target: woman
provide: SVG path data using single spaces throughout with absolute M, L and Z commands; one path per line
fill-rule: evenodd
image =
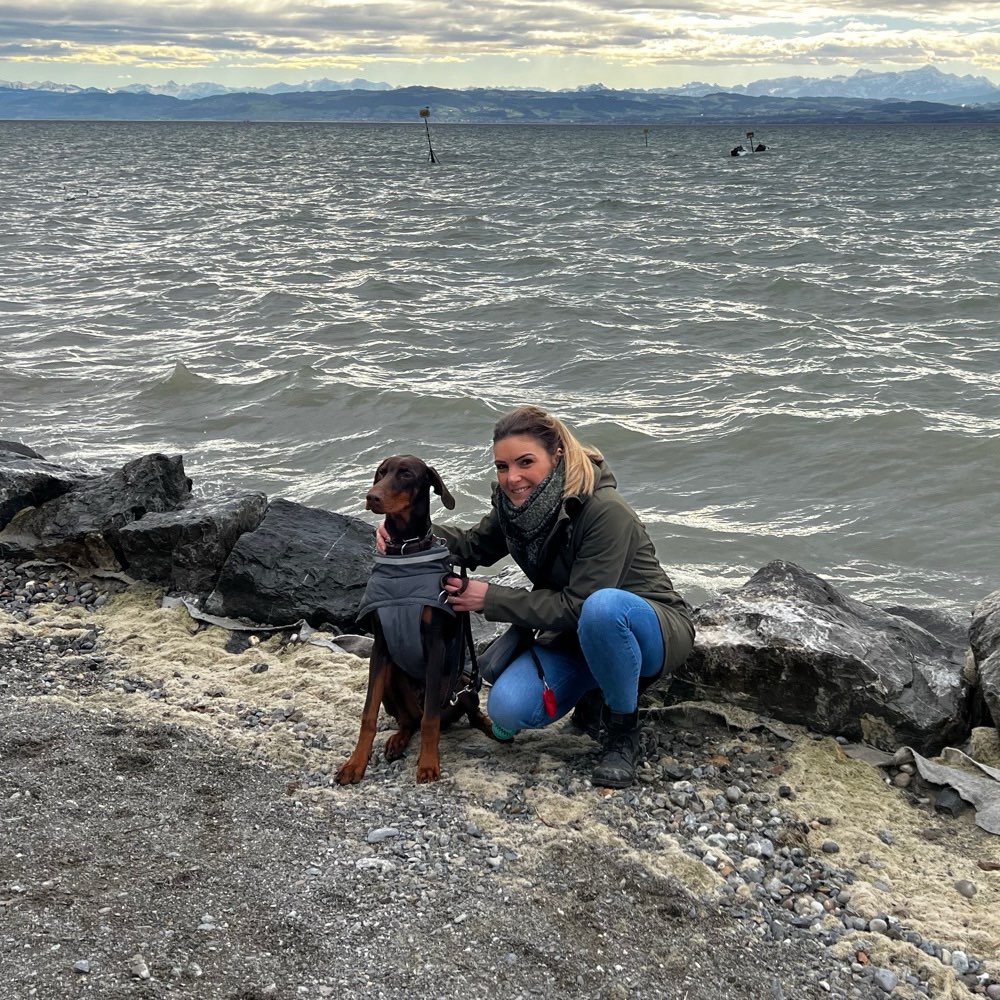
M 637 515 L 617 492 L 615 479 L 598 451 L 584 447 L 559 419 L 534 406 L 523 406 L 502 417 L 494 427 L 493 447 L 497 481 L 493 490 L 492 509 L 477 526 L 467 529 L 436 525 L 433 532 L 444 539 L 455 559 L 472 571 L 510 555 L 534 586 L 529 590 L 469 579 L 463 592 L 457 576 L 446 581 L 447 602 L 457 611 L 481 611 L 489 621 L 508 622 L 525 630 L 528 648 L 515 657 L 492 684 L 487 708 L 496 738 L 509 741 L 520 730 L 545 726 L 569 712 L 587 692 L 599 691 L 602 752 L 591 777 L 597 786 L 624 788 L 634 781 L 639 738 L 637 704 L 639 691 L 666 672 L 672 672 L 691 652 L 694 634 L 690 608 L 674 590 Z M 585 725 L 579 710 L 573 720 Z

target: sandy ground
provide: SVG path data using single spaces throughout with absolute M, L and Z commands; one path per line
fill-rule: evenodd
M 434 787 L 413 784 L 413 754 L 391 766 L 375 757 L 364 784 L 344 790 L 329 778 L 353 746 L 367 675 L 364 660 L 276 637 L 236 652 L 229 632 L 197 626 L 183 608 L 161 609 L 157 591 L 133 586 L 96 612 L 41 604 L 30 627 L 0 615 L 0 639 L 85 636 L 98 625 L 103 664 L 66 656 L 45 685 L 0 688 L 0 936 L 5 954 L 0 997 L 175 996 L 253 1000 L 270 996 L 430 996 L 771 997 L 884 994 L 849 985 L 849 967 L 861 939 L 873 963 L 918 972 L 936 998 L 971 996 L 950 967 L 902 940 L 861 932 L 829 949 L 805 942 L 765 942 L 728 913 L 721 876 L 667 835 L 648 840 L 626 794 L 593 789 L 587 781 L 595 744 L 561 724 L 502 747 L 461 726 L 445 734 L 442 745 L 444 779 Z M 837 743 L 785 726 L 790 738 L 771 784 L 795 789 L 780 805 L 797 820 L 801 847 L 814 856 L 831 836 L 840 847 L 837 864 L 852 873 L 851 910 L 865 919 L 888 913 L 931 942 L 978 957 L 1000 979 L 1000 839 L 977 828 L 970 812 L 951 818 L 888 784 L 883 771 L 847 756 Z M 709 757 L 743 753 L 757 720 L 735 728 L 704 714 L 697 723 Z M 971 898 L 955 888 L 962 879 L 976 886 Z M 892 996 L 921 996 L 903 982 Z

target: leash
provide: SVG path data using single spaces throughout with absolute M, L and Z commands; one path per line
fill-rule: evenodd
M 482 681 L 476 656 L 474 639 L 472 633 L 470 612 L 459 613 L 463 619 L 462 626 L 463 633 L 470 657 L 471 667 L 470 671 L 465 670 L 465 648 L 463 644 L 459 672 L 459 680 L 466 679 L 466 684 L 452 695 L 451 705 L 455 703 L 461 694 L 470 691 L 478 692 L 481 688 Z M 556 695 L 552 688 L 548 685 L 540 659 L 532 644 L 529 650 L 542 686 L 542 698 L 543 708 L 548 718 L 555 718 L 558 711 Z M 461 584 L 455 594 L 462 594 L 467 588 L 469 580 L 466 565 L 459 563 Z M 441 600 L 445 599 L 444 585 L 448 577 L 443 577 L 442 582 Z
M 482 684 L 471 623 L 471 614 L 467 612 L 457 612 L 461 620 L 462 640 L 460 648 L 458 683 L 465 681 L 464 686 L 458 687 L 451 696 L 449 704 L 454 705 L 462 694 L 471 692 L 479 694 Z M 468 571 L 464 563 L 459 563 L 459 575 L 461 584 L 456 593 L 464 593 L 469 583 Z M 450 574 L 446 574 L 441 581 L 441 600 L 446 600 L 445 584 Z M 466 649 L 469 655 L 469 666 L 466 670 Z
M 470 671 L 465 671 L 465 645 L 462 648 L 458 680 L 467 679 L 467 684 L 453 694 L 450 704 L 454 705 L 461 694 L 471 691 L 478 693 L 482 684 L 471 626 L 471 614 L 463 611 L 460 615 L 463 620 L 462 626 L 464 638 L 470 655 L 471 667 Z M 546 681 L 543 667 L 533 644 L 529 650 L 542 686 L 542 698 L 543 708 L 548 718 L 555 718 L 558 711 L 556 694 Z M 469 582 L 467 568 L 464 563 L 459 563 L 461 584 L 455 593 L 460 594 L 466 590 Z M 447 574 L 441 581 L 442 590 L 439 599 L 446 600 L 446 594 L 444 586 L 447 581 Z

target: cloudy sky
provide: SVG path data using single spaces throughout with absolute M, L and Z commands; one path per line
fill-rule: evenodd
M 931 64 L 946 72 L 980 75 L 1000 84 L 1000 4 L 995 0 L 599 0 L 201 0 L 22 0 L 13 4 L 0 0 L 0 80 L 31 82 L 46 80 L 104 87 L 141 83 L 217 81 L 234 87 L 306 80 L 363 78 L 395 85 L 571 87 L 599 82 L 613 88 L 672 86 L 694 81 L 731 85 L 774 76 L 852 74 L 858 69 L 903 70 Z

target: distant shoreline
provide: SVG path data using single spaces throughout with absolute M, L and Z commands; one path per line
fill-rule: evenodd
M 71 93 L 0 86 L 0 120 L 172 121 L 390 124 L 415 122 L 421 106 L 431 108 L 430 124 L 608 124 L 642 126 L 693 124 L 731 125 L 749 121 L 762 126 L 802 124 L 838 125 L 855 124 L 1000 124 L 1000 103 L 968 106 L 913 100 L 825 97 L 772 97 L 720 92 L 697 97 L 604 90 L 571 93 L 490 89 L 464 90 L 412 87 L 389 91 L 351 90 L 265 94 L 239 92 L 185 100 L 163 95 L 86 90 Z

